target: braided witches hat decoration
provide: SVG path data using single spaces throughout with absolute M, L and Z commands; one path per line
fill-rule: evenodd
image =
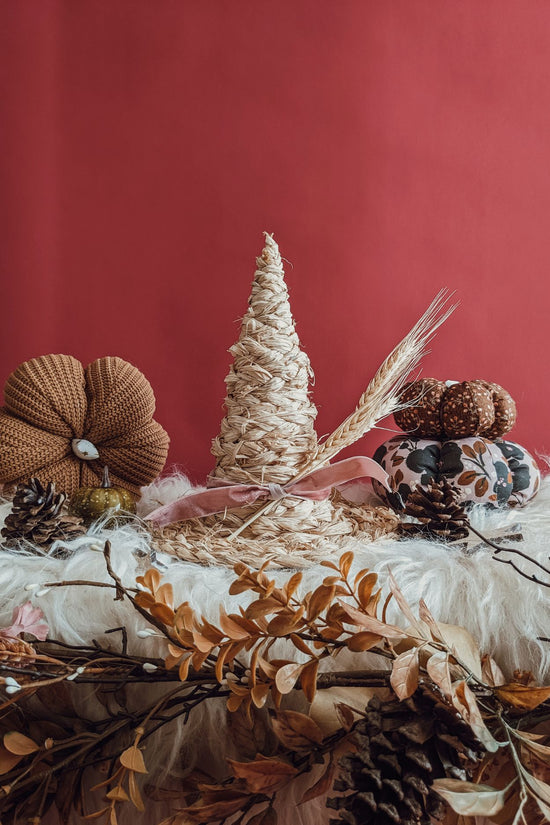
M 140 487 L 153 481 L 164 467 L 170 440 L 161 425 L 154 421 L 155 399 L 151 386 L 143 374 L 131 364 L 118 357 L 104 357 L 93 362 L 85 369 L 77 359 L 68 355 L 56 354 L 37 357 L 21 364 L 7 379 L 4 392 L 5 404 L 0 410 L 0 482 L 10 488 L 34 475 L 43 483 L 54 482 L 57 488 L 70 495 L 81 486 L 95 484 L 102 478 L 104 465 L 108 466 L 114 483 L 138 494 Z
M 302 351 L 294 326 L 279 248 L 271 235 L 265 233 L 265 246 L 256 267 L 248 309 L 244 316 L 238 341 L 230 350 L 234 358 L 227 379 L 226 413 L 211 450 L 217 461 L 205 492 L 189 495 L 148 515 L 155 527 L 156 546 L 187 560 L 232 563 L 239 560 L 254 564 L 268 560 L 295 566 L 300 560 L 310 562 L 342 549 L 342 541 L 352 538 L 369 539 L 395 528 L 396 522 L 386 508 L 356 508 L 333 491 L 336 486 L 355 478 L 380 474 L 372 461 L 361 456 L 329 465 L 328 461 L 359 438 L 379 420 L 394 411 L 398 405 L 398 393 L 411 369 L 417 364 L 427 341 L 450 312 L 441 313 L 445 302 L 441 295 L 381 367 L 355 410 L 325 442 L 319 445 L 314 427 L 316 409 L 308 394 L 312 373 L 308 356 Z

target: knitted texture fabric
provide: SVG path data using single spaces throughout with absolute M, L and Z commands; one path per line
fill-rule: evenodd
M 117 357 L 102 357 L 84 369 L 81 363 L 70 355 L 55 354 L 38 357 L 21 364 L 8 378 L 4 390 L 5 406 L 0 409 L 0 481 L 9 489 L 35 475 L 42 483 L 53 481 L 59 489 L 70 495 L 82 485 L 99 485 L 104 465 L 108 466 L 114 484 L 122 486 L 137 494 L 140 487 L 153 481 L 164 467 L 170 440 L 163 428 L 153 419 L 155 400 L 151 386 L 145 377 L 136 367 Z M 96 460 L 83 460 L 73 450 L 72 439 L 85 439 L 94 445 L 100 455 Z

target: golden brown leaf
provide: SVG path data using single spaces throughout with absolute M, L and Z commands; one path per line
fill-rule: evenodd
M 323 739 L 323 733 L 315 721 L 310 717 L 304 714 L 294 711 L 280 711 L 272 721 L 272 726 L 275 733 L 278 738 L 284 746 L 292 750 L 312 749 L 310 748 L 321 743 Z
M 373 592 L 378 580 L 378 577 L 376 573 L 367 573 L 360 581 L 357 587 L 357 597 L 362 607 L 366 609 Z
M 414 615 L 411 608 L 397 584 L 397 583 L 392 573 L 390 571 L 388 578 L 389 588 L 399 607 L 404 616 L 405 616 L 417 635 L 426 639 L 428 638 L 423 631 L 423 629 Z
M 253 793 L 267 793 L 277 790 L 286 784 L 297 773 L 297 769 L 288 763 L 272 758 L 259 758 L 252 762 L 242 763 L 227 759 L 236 778 L 244 780 L 249 791 Z
M 275 684 L 279 692 L 284 695 L 292 691 L 305 665 L 303 664 L 290 663 L 279 668 L 275 677 Z
M 465 680 L 453 684 L 452 704 L 462 717 L 470 726 L 474 733 L 487 750 L 492 753 L 496 752 L 499 746 L 494 738 L 486 726 L 479 709 L 475 696 L 469 687 Z
M 332 759 L 329 759 L 328 763 L 320 778 L 305 792 L 299 803 L 300 805 L 327 793 L 332 787 L 335 771 L 335 766 Z
M 257 708 L 260 708 L 264 706 L 268 697 L 270 689 L 270 685 L 267 683 L 258 683 L 253 687 L 251 691 L 251 695 L 252 701 Z
M 352 551 L 347 551 L 340 557 L 339 562 L 339 569 L 341 574 L 343 578 L 347 578 L 351 565 L 353 561 L 354 555 Z
M 138 810 L 143 812 L 145 808 L 137 783 L 136 777 L 134 772 L 130 770 L 129 775 L 128 783 L 129 789 L 129 795 L 131 800 L 134 805 Z
M 284 636 L 289 634 L 296 630 L 300 624 L 304 624 L 301 621 L 301 615 L 303 611 L 294 613 L 285 608 L 285 611 L 277 615 L 271 620 L 267 626 L 267 630 L 270 635 L 277 636 Z
M 413 648 L 412 650 L 406 651 L 398 656 L 393 663 L 392 674 L 391 672 L 390 683 L 395 693 L 400 700 L 407 699 L 414 693 L 418 686 L 419 680 L 419 653 L 418 648 Z
M 497 687 L 495 691 L 497 696 L 504 702 L 516 708 L 531 710 L 550 698 L 550 686 L 545 687 L 539 686 L 528 686 L 512 682 L 501 686 Z
M 452 694 L 452 684 L 449 663 L 449 654 L 444 651 L 436 651 L 428 660 L 426 664 L 426 668 L 429 675 L 432 680 L 441 690 L 446 697 L 450 698 Z
M 156 603 L 149 608 L 151 615 L 158 619 L 166 625 L 170 626 L 174 623 L 175 613 L 171 608 L 162 603 L 154 602 Z
M 383 637 L 378 634 L 367 631 L 360 631 L 347 638 L 346 643 L 348 649 L 354 652 L 362 652 L 371 649 L 383 641 Z
M 246 609 L 245 614 L 248 619 L 256 619 L 270 614 L 277 613 L 285 609 L 285 605 L 271 596 L 266 598 L 261 598 L 252 602 Z
M 139 773 L 148 773 L 147 768 L 146 770 L 142 752 L 134 745 L 128 748 L 121 754 L 119 758 L 122 765 L 129 770 Z
M 317 659 L 313 659 L 304 666 L 300 674 L 300 686 L 308 702 L 313 702 L 316 694 L 317 684 L 317 675 L 319 666 L 319 662 Z
M 311 595 L 308 601 L 307 610 L 307 621 L 309 622 L 313 621 L 330 605 L 334 598 L 335 594 L 335 586 L 326 586 L 321 584 Z
M 25 756 L 39 750 L 40 746 L 30 738 L 19 732 L 15 731 L 10 731 L 4 734 L 3 741 L 4 747 L 11 753 L 20 756 Z
M 124 789 L 119 784 L 109 791 L 106 796 L 109 800 L 120 802 L 129 801 L 128 795 Z
M 0 775 L 8 773 L 20 762 L 23 757 L 19 755 L 13 754 L 3 747 L 0 747 Z
M 482 668 L 482 680 L 488 685 L 493 687 L 496 686 L 501 686 L 505 684 L 506 680 L 500 668 L 491 656 L 485 654 L 482 658 L 481 662 Z
M 339 603 L 347 617 L 346 621 L 350 623 L 389 639 L 400 639 L 408 635 L 404 630 L 396 626 L 385 623 L 375 618 L 364 613 L 339 599 Z
M 138 576 L 135 581 L 140 584 L 152 592 L 155 593 L 161 581 L 161 574 L 156 568 L 150 567 L 143 576 Z

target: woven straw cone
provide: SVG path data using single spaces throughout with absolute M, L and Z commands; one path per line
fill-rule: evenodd
M 151 482 L 161 472 L 166 459 L 169 439 L 162 427 L 152 419 L 155 407 L 154 394 L 148 381 L 136 367 L 117 357 L 102 357 L 85 368 L 72 356 L 58 354 L 38 357 L 21 364 L 8 378 L 5 387 L 5 406 L 0 409 L 0 482 L 8 490 L 36 475 L 43 484 L 53 481 L 58 489 L 70 495 L 81 486 L 99 485 L 105 464 L 109 467 L 112 482 L 138 494 L 141 486 Z M 99 460 L 84 461 L 75 456 L 71 444 L 73 438 L 90 440 L 99 451 Z
M 212 451 L 217 463 L 211 476 L 233 483 L 286 484 L 299 474 L 319 449 L 314 425 L 317 411 L 308 394 L 313 373 L 307 355 L 302 351 L 293 321 L 280 253 L 272 236 L 265 232 L 265 247 L 257 263 L 248 310 L 243 319 L 239 339 L 229 352 L 235 357 L 227 378 L 226 414 L 222 422 L 220 435 L 213 442 Z M 250 515 L 257 511 L 259 504 L 232 510 L 223 514 L 174 524 L 154 532 L 156 547 L 186 560 L 232 564 L 239 559 L 255 565 L 269 560 L 274 564 L 293 566 L 314 562 L 335 552 L 351 537 L 371 540 L 396 528 L 397 520 L 387 508 L 355 508 L 337 497 L 319 503 L 288 496 L 272 504 L 267 511 L 242 529 Z

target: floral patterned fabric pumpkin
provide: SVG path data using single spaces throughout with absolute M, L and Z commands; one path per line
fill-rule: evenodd
M 524 448 L 513 442 L 501 440 L 493 441 L 480 437 L 443 441 L 420 439 L 405 435 L 398 435 L 382 444 L 375 452 L 374 458 L 388 472 L 393 492 L 389 492 L 377 482 L 373 481 L 375 492 L 396 511 L 401 511 L 414 486 L 426 488 L 431 481 L 445 477 L 459 489 L 461 502 L 478 503 L 493 506 L 522 506 L 536 494 L 540 483 L 540 472 L 534 459 Z

